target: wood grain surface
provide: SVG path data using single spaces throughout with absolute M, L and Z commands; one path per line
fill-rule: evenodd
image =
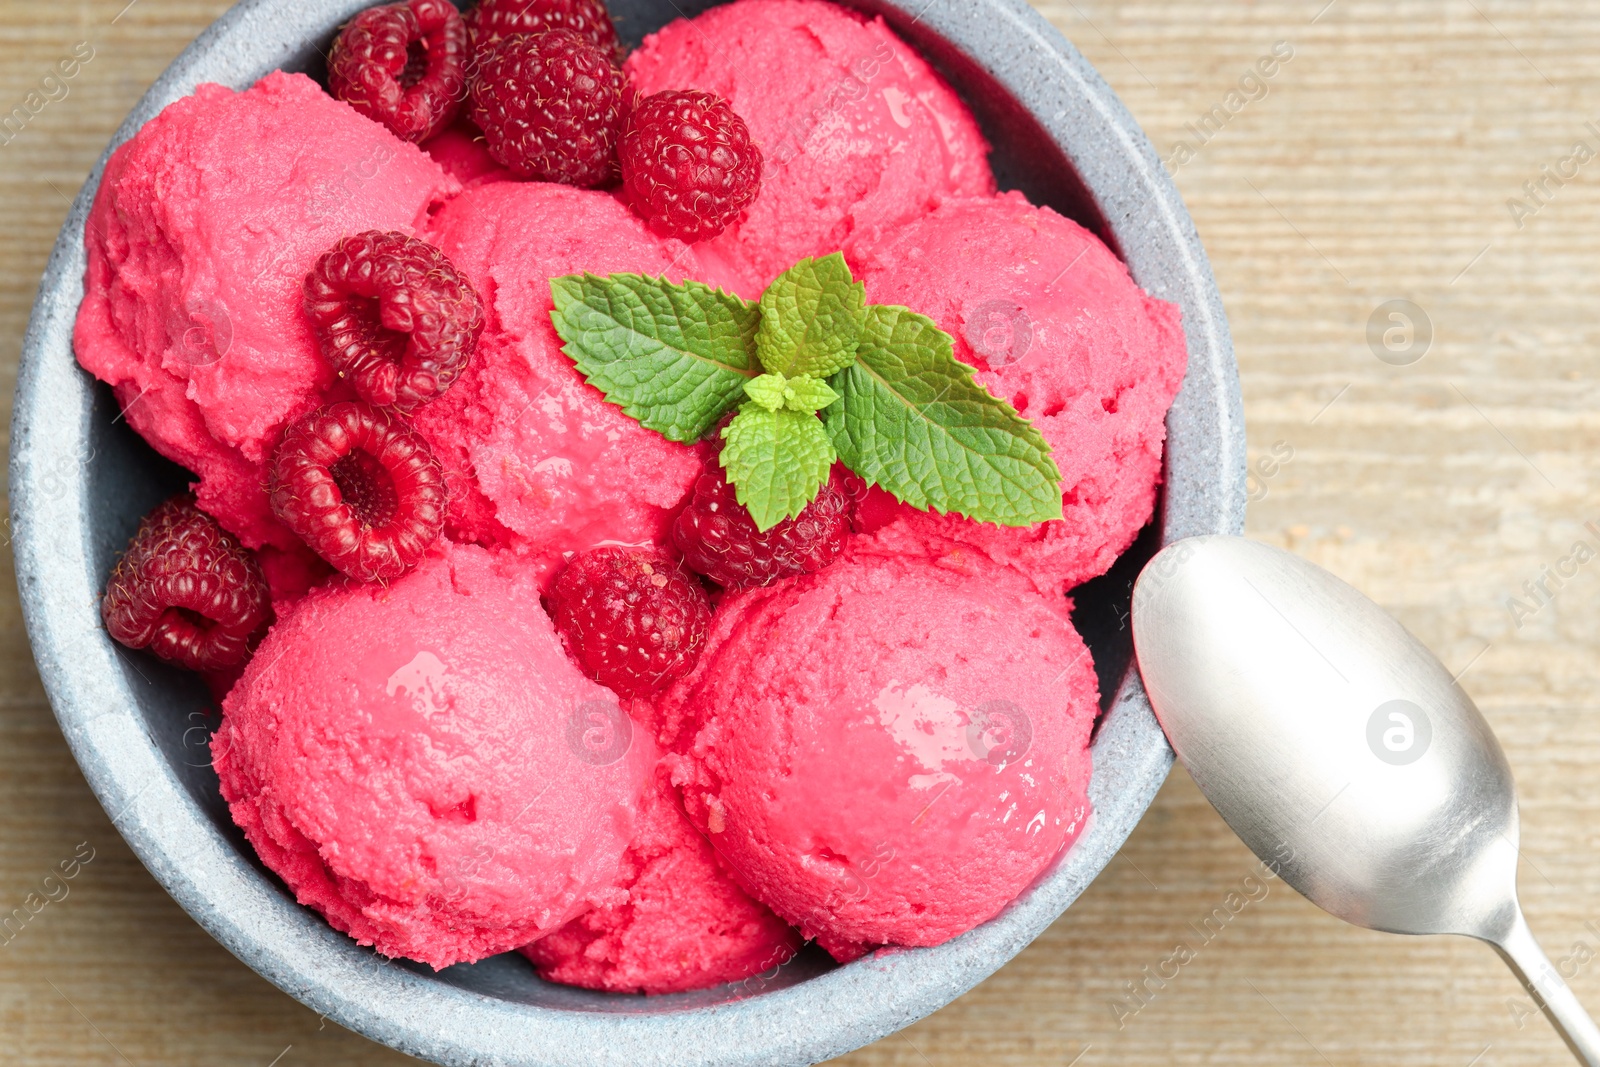
M 1600 722 L 1600 560 L 1583 564 L 1540 604 L 1523 590 L 1566 557 L 1600 513 L 1594 461 L 1600 441 L 1596 247 L 1600 225 L 1600 5 L 1586 0 L 1039 0 L 1038 7 L 1097 64 L 1172 163 L 1215 267 L 1237 342 L 1253 458 L 1265 460 L 1252 484 L 1249 532 L 1328 566 L 1393 610 L 1455 670 L 1499 732 L 1521 784 L 1524 898 L 1533 925 L 1589 1004 L 1600 1009 Z M 1128 995 L 1252 872 L 1253 860 L 1177 770 L 1124 850 L 1081 900 L 1027 951 L 976 990 L 924 1022 L 841 1061 L 857 1067 L 962 1065 L 1529 1065 L 1564 1063 L 1563 1049 L 1489 949 L 1466 940 L 1393 938 L 1341 925 L 1274 881 L 1142 1004 Z M 322 1020 L 238 963 L 185 916 L 135 860 L 88 791 L 54 723 L 33 669 L 11 581 L 0 587 L 0 913 L 19 905 L 61 863 L 92 849 L 69 889 L 0 950 L 0 1063 L 26 1065 L 387 1065 L 407 1059 Z M 0 113 L 23 101 L 54 62 L 88 40 L 95 56 L 0 152 L 0 374 L 8 396 L 32 295 L 67 206 L 114 127 L 148 84 L 226 4 L 221 0 L 0 0 Z M 1399 367 L 1376 358 L 1368 323 L 1389 300 L 1409 300 L 1425 311 L 1433 336 L 1421 359 Z M 1274 46 L 1293 55 L 1267 80 L 1244 77 Z

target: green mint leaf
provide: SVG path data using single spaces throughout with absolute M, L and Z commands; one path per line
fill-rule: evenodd
M 900 307 L 870 306 L 856 362 L 830 381 L 842 399 L 824 412 L 824 423 L 841 459 L 856 472 L 914 508 L 962 514 L 973 519 L 1018 527 L 1062 517 L 1061 477 L 1048 444 L 1033 425 L 975 381 L 972 369 L 954 358 L 951 339 L 932 320 Z
M 835 402 L 839 397 L 825 382 L 804 375 L 789 379 L 780 374 L 765 374 L 746 382 L 745 391 L 752 402 L 769 411 L 782 409 L 809 414 L 813 414 Z
M 784 405 L 787 386 L 784 376 L 777 374 L 764 374 L 748 381 L 745 385 L 745 392 L 751 401 L 767 411 L 779 411 Z
M 760 300 L 761 321 L 756 337 L 757 354 L 765 371 L 790 377 L 805 375 L 825 379 L 852 364 L 864 321 L 865 301 L 864 285 L 854 280 L 841 253 L 822 258 L 803 260 L 772 282 Z
M 719 460 L 735 488 L 737 501 L 748 509 L 759 530 L 765 531 L 785 519 L 795 517 L 817 496 L 836 458 L 834 448 L 821 421 L 815 415 L 782 409 L 771 411 L 752 403 L 746 405 L 722 432 L 725 443 Z
M 551 318 L 567 353 L 583 376 L 635 420 L 675 441 L 692 442 L 704 435 L 722 416 L 743 401 L 745 383 L 761 371 L 753 355 L 760 310 L 740 298 L 691 280 L 681 285 L 635 274 L 615 274 L 605 278 L 584 274 L 556 278 L 550 282 L 555 305 Z
M 839 399 L 838 395 L 825 381 L 805 375 L 788 379 L 784 393 L 784 406 L 786 410 L 813 414 L 828 407 Z

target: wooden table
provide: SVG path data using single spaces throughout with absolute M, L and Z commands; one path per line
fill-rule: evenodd
M 1524 591 L 1600 521 L 1594 459 L 1600 442 L 1600 273 L 1593 268 L 1600 231 L 1600 7 L 1583 0 L 1040 0 L 1038 6 L 1091 57 L 1173 163 L 1219 277 L 1237 341 L 1253 457 L 1290 456 L 1253 481 L 1250 534 L 1304 554 L 1367 590 L 1442 654 L 1501 734 L 1522 789 L 1525 901 L 1534 926 L 1590 1004 L 1600 1009 L 1600 729 L 1597 712 L 1600 561 L 1583 565 L 1540 607 Z M 1526 1065 L 1563 1063 L 1564 1051 L 1490 950 L 1461 939 L 1402 939 L 1356 930 L 1324 915 L 1276 881 L 1134 1013 L 1127 992 L 1252 872 L 1252 859 L 1178 770 L 1120 856 L 1063 919 L 998 975 L 929 1020 L 841 1061 L 853 1065 Z M 35 676 L 10 581 L 0 604 L 0 913 L 15 907 L 84 842 L 94 859 L 0 954 L 0 1062 L 23 1065 L 378 1065 L 405 1059 L 324 1021 L 242 966 L 185 916 L 132 857 L 87 789 L 58 732 Z M 94 56 L 0 153 L 0 364 L 8 393 L 34 288 L 69 202 L 114 127 L 151 80 L 227 4 L 214 0 L 82 0 L 54 5 L 0 0 L 0 112 L 11 110 L 81 40 Z M 1399 298 L 1424 308 L 1434 336 L 1421 361 L 1398 367 L 1376 359 L 1367 328 L 1379 305 Z M 1270 80 L 1240 81 L 1274 46 L 1293 55 Z

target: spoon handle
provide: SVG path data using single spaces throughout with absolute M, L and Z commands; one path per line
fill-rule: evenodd
M 1600 1030 L 1538 944 L 1519 906 L 1512 927 L 1502 939 L 1491 942 L 1570 1048 L 1577 1060 L 1589 1067 L 1600 1067 Z

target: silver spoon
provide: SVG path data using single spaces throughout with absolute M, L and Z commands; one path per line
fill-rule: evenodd
M 1379 606 L 1333 575 L 1281 549 L 1235 537 L 1213 536 L 1181 541 L 1161 551 L 1142 572 L 1133 593 L 1132 621 L 1137 660 L 1153 707 L 1177 755 L 1214 807 L 1250 848 L 1289 884 L 1326 911 L 1358 926 L 1401 934 L 1460 934 L 1483 940 L 1496 948 L 1583 1064 L 1600 1067 L 1600 1032 L 1534 939 L 1522 912 L 1516 892 L 1519 828 L 1514 784 L 1507 760 L 1487 722 L 1437 658 Z

